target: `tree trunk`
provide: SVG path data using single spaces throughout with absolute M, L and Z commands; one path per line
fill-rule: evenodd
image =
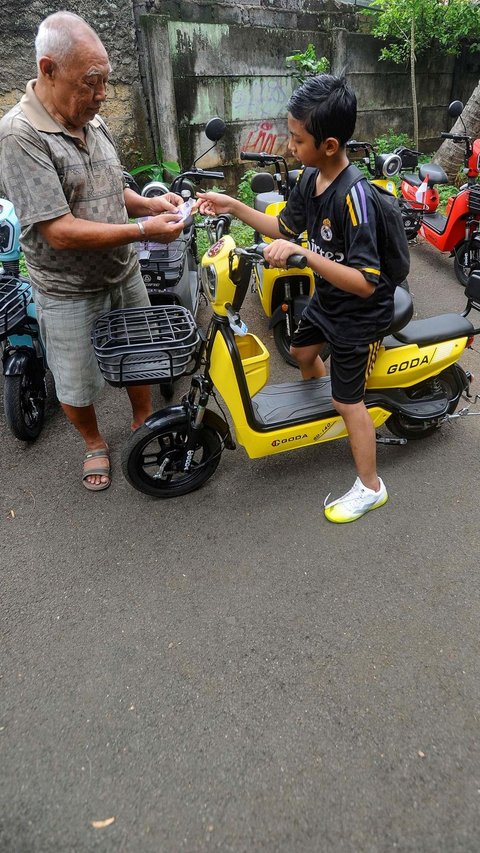
M 459 169 L 463 168 L 464 160 L 464 146 L 451 140 L 445 140 L 440 146 L 435 155 L 433 162 L 437 163 L 444 169 L 452 183 L 463 183 L 465 179 L 463 174 L 458 177 Z M 468 101 L 462 113 L 461 117 L 458 118 L 450 132 L 457 133 L 465 133 L 463 122 L 465 125 L 467 134 L 474 139 L 480 137 L 480 80 Z
M 413 121 L 413 126 L 414 148 L 418 150 L 418 108 L 416 92 L 416 68 L 415 45 L 415 32 L 414 19 L 412 15 L 411 28 L 410 57 L 411 91 L 412 93 Z

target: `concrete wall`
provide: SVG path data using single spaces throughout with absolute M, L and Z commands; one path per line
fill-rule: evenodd
M 66 0 L 46 4 L 41 1 L 10 0 L 10 4 L 0 4 L 0 31 L 9 35 L 2 42 L 2 73 L 0 79 L 0 115 L 18 100 L 28 79 L 35 75 L 33 43 L 38 24 L 48 13 L 65 7 L 79 13 L 97 30 L 106 45 L 113 67 L 109 96 L 102 112 L 118 141 L 124 162 L 130 167 L 149 160 L 160 145 L 165 159 L 179 160 L 186 166 L 208 146 L 202 131 L 207 118 L 218 113 L 229 125 L 223 144 L 202 163 L 205 167 L 237 162 L 240 149 L 285 152 L 286 138 L 285 104 L 297 81 L 285 65 L 285 57 L 313 41 L 318 56 L 327 55 L 335 72 L 345 69 L 358 95 L 359 113 L 356 135 L 370 140 L 390 129 L 412 134 L 409 74 L 400 67 L 378 61 L 380 42 L 359 30 L 358 8 L 332 0 L 143 0 L 78 0 L 74 5 Z M 420 134 L 422 146 L 435 148 L 440 131 L 451 126 L 445 111 L 450 98 L 467 99 L 479 80 L 480 57 L 465 53 L 460 59 L 432 56 L 419 62 L 417 88 L 420 105 Z
M 152 138 L 141 78 L 132 0 L 104 0 L 100 3 L 89 0 L 58 0 L 48 3 L 38 0 L 11 0 L 0 4 L 0 31 L 2 35 L 2 68 L 0 76 L 0 116 L 17 102 L 23 93 L 27 81 L 36 76 L 34 41 L 39 23 L 50 13 L 63 9 L 78 13 L 98 32 L 108 50 L 113 69 L 109 85 L 107 102 L 101 111 L 119 142 L 124 161 L 131 163 L 144 161 L 145 156 L 151 158 L 153 150 Z

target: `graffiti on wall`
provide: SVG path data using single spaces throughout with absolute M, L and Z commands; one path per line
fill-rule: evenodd
M 288 134 L 283 130 L 279 131 L 274 123 L 267 120 L 263 120 L 253 129 L 247 131 L 241 141 L 241 150 L 250 153 L 259 153 L 276 154 L 284 156 L 287 148 Z

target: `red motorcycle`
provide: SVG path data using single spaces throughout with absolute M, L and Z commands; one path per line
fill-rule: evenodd
M 421 211 L 422 223 L 419 233 L 433 246 L 443 252 L 449 252 L 454 259 L 454 268 L 457 279 L 465 287 L 470 271 L 480 266 L 480 185 L 477 181 L 480 171 L 480 139 L 473 140 L 466 132 L 466 128 L 462 120 L 465 132 L 461 134 L 441 132 L 441 138 L 450 139 L 465 146 L 464 167 L 467 182 L 460 187 L 458 194 L 450 197 L 446 207 L 446 215 L 438 214 L 439 195 L 436 186 L 450 183 L 447 175 L 439 165 L 432 163 L 421 164 L 417 174 L 405 174 L 402 179 L 401 190 L 403 197 L 410 203 Z M 455 101 L 449 105 L 448 112 L 451 117 L 458 118 L 463 110 L 463 102 Z

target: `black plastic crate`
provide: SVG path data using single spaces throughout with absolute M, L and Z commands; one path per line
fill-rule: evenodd
M 115 386 L 148 384 L 175 379 L 187 372 L 194 360 L 200 337 L 192 314 L 180 305 L 163 305 L 146 308 L 120 309 L 103 315 L 95 322 L 92 334 L 92 341 L 99 367 L 106 381 Z
M 480 185 L 470 188 L 469 193 L 469 211 L 473 213 L 480 213 Z
M 12 333 L 20 326 L 27 321 L 27 308 L 31 300 L 31 293 L 27 283 L 23 280 L 7 275 L 0 275 L 0 340 L 4 340 L 8 335 Z
M 188 239 L 180 239 L 165 245 L 150 242 L 137 244 L 137 249 L 142 276 L 148 291 L 152 290 L 156 291 L 175 286 L 182 276 L 186 259 L 186 254 L 188 246 Z

